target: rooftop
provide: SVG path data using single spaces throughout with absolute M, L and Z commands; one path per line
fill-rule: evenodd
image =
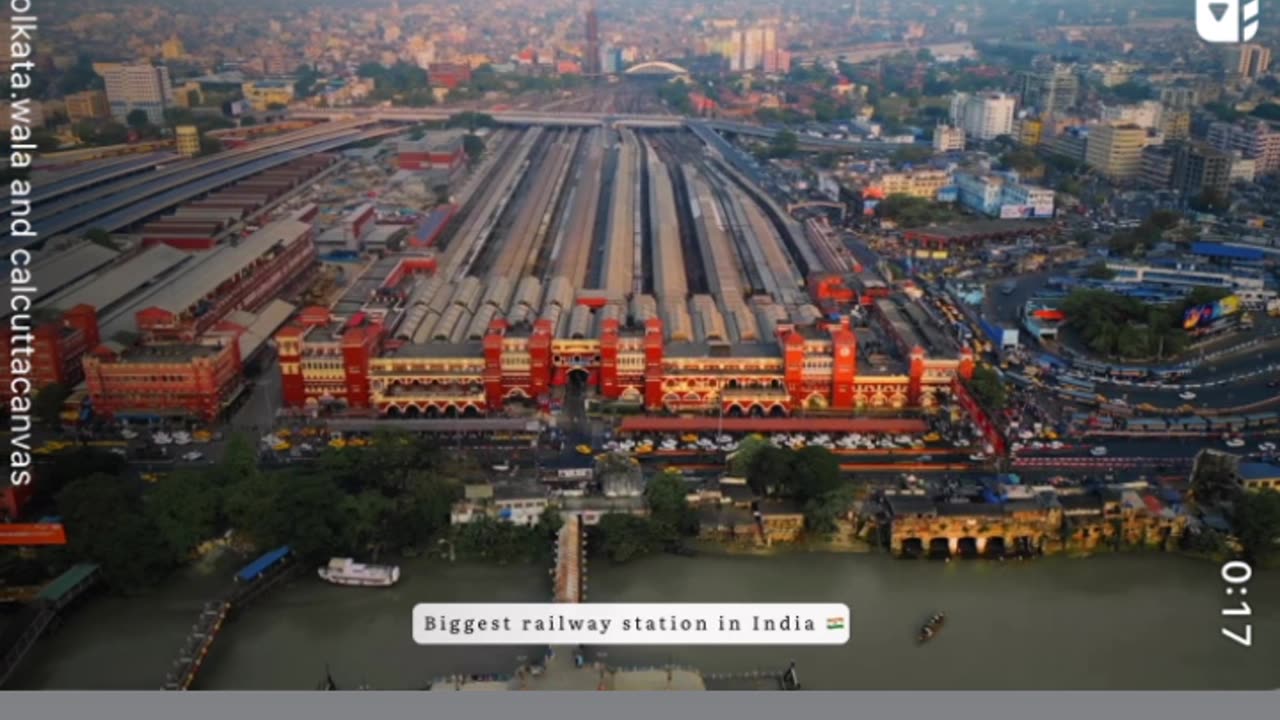
M 124 262 L 111 267 L 50 297 L 44 305 L 65 310 L 80 304 L 87 304 L 102 312 L 167 273 L 196 256 L 176 249 L 167 245 L 157 245 Z
M 183 312 L 214 291 L 229 278 L 248 267 L 278 244 L 290 245 L 312 229 L 309 224 L 290 219 L 286 219 L 269 224 L 234 246 L 226 245 L 207 254 L 203 261 L 147 299 L 143 307 L 157 307 L 176 313 Z

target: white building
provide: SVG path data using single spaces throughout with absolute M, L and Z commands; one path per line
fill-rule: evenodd
M 1256 177 L 1256 161 L 1251 158 L 1244 158 L 1237 152 L 1232 161 L 1229 173 L 1229 178 L 1232 183 L 1239 182 L 1250 183 L 1254 181 Z
M 148 64 L 116 63 L 93 63 L 94 71 L 104 79 L 106 93 L 113 117 L 123 122 L 133 110 L 140 109 L 146 112 L 150 123 L 162 125 L 164 109 L 173 104 L 172 87 L 167 67 Z
M 1013 96 L 1002 93 L 993 92 L 974 95 L 959 92 L 953 97 L 951 105 L 951 117 L 953 124 L 960 128 L 969 136 L 984 140 L 990 140 L 1001 135 L 1010 134 L 1012 130 L 1016 101 Z
M 1159 101 L 1150 100 L 1131 105 L 1102 106 L 1101 117 L 1103 122 L 1115 124 L 1132 124 L 1147 129 L 1154 129 L 1160 127 L 1162 112 L 1162 107 Z
M 961 128 L 944 125 L 938 125 L 933 132 L 932 143 L 935 151 L 941 153 L 965 150 L 965 131 Z
M 989 216 L 1007 219 L 1022 219 L 1051 218 L 1054 213 L 1055 194 L 1051 189 L 1030 185 L 1015 181 L 1012 177 L 996 174 L 979 174 L 962 172 L 955 174 L 954 182 L 958 193 L 958 201 L 966 207 Z

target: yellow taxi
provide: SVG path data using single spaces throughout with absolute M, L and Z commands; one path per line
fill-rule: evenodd
M 580 454 L 589 456 L 593 454 L 594 452 L 591 446 L 585 444 L 581 444 L 576 447 L 576 451 Z
M 282 440 L 273 446 L 273 450 L 277 452 L 285 452 L 291 449 L 292 445 L 287 441 Z
M 342 449 L 347 447 L 348 443 L 343 438 L 339 437 L 335 437 L 328 442 L 329 447 L 336 449 Z

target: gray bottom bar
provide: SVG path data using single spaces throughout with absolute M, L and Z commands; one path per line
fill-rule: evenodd
M 1280 692 L 1134 692 L 1030 693 L 955 692 L 676 693 L 534 693 L 530 692 L 425 694 L 405 692 L 272 693 L 46 692 L 8 692 L 0 695 L 3 717 L 26 720 L 74 720 L 81 718 L 136 720 L 212 720 L 273 718 L 308 720 L 366 718 L 514 718 L 538 720 L 683 718 L 702 720 L 756 718 L 789 718 L 893 720 L 928 720 L 932 718 L 999 720 L 1080 720 L 1084 718 L 1110 718 L 1172 720 L 1214 718 L 1229 720 L 1275 719 L 1280 716 Z

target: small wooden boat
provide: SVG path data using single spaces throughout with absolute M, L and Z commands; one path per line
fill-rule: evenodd
M 922 644 L 934 638 L 945 623 L 945 614 L 940 612 L 930 617 L 928 621 L 923 625 L 918 636 L 918 643 Z

